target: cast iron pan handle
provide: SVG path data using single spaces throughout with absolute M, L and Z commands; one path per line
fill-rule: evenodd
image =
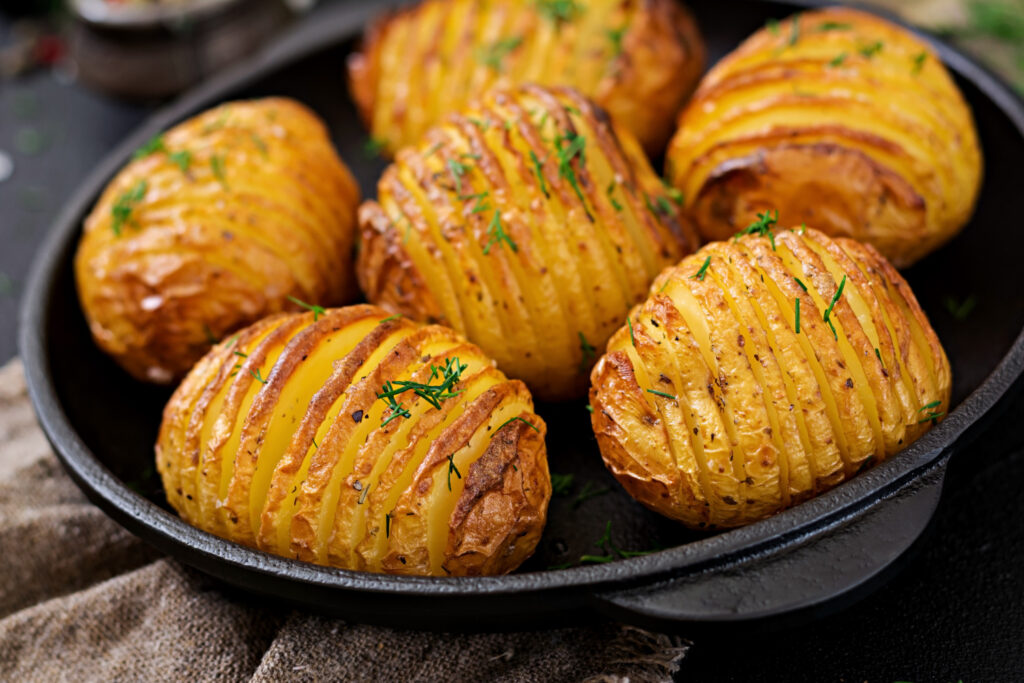
M 846 594 L 876 577 L 908 549 L 927 527 L 940 497 L 948 456 L 919 478 L 880 500 L 862 515 L 834 522 L 822 532 L 794 545 L 774 551 L 770 550 L 739 559 L 727 567 L 646 586 L 594 596 L 597 608 L 612 617 L 663 628 L 685 624 L 751 622 L 800 611 L 811 612 L 825 603 Z

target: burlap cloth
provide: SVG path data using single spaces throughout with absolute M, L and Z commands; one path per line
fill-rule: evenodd
M 526 633 L 438 634 L 371 627 L 299 612 L 288 613 L 256 607 L 257 598 L 226 593 L 206 576 L 163 557 L 117 525 L 87 501 L 63 471 L 39 429 L 28 398 L 20 364 L 16 360 L 0 369 L 0 681 L 328 680 L 535 681 L 616 680 L 645 681 L 671 680 L 687 648 L 681 640 L 616 624 Z

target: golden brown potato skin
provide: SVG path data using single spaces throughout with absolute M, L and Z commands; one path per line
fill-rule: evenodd
M 88 217 L 74 263 L 80 300 L 96 343 L 137 379 L 167 384 L 181 378 L 217 339 L 270 313 L 298 308 L 287 297 L 318 304 L 340 304 L 355 294 L 351 258 L 359 190 L 345 165 L 339 160 L 319 119 L 305 107 L 289 99 L 274 98 L 228 103 L 205 112 L 165 132 L 161 143 L 140 151 L 111 181 Z
M 187 522 L 218 536 L 287 557 L 344 568 L 416 575 L 484 575 L 511 572 L 533 553 L 543 530 L 551 492 L 544 439 L 547 426 L 533 411 L 532 399 L 523 382 L 507 379 L 482 352 L 447 327 L 420 326 L 373 306 L 362 305 L 301 314 L 280 314 L 261 321 L 214 347 L 184 380 L 167 405 L 156 448 L 156 460 L 169 502 Z M 393 410 L 383 393 L 405 381 L 438 388 L 447 378 L 448 388 L 422 396 L 409 389 L 394 396 L 401 408 Z
M 809 224 L 831 235 L 849 237 L 872 244 L 897 267 L 907 267 L 957 234 L 971 216 L 981 181 L 981 155 L 971 112 L 936 53 L 909 32 L 875 16 L 848 9 L 836 8 L 803 13 L 757 32 L 709 72 L 679 119 L 679 128 L 667 152 L 667 176 L 687 196 L 689 213 L 707 240 L 726 239 L 755 219 L 756 213 L 775 208 L 783 225 Z
M 460 110 L 467 102 L 495 84 L 530 83 L 571 86 L 594 100 L 637 137 L 650 154 L 660 154 L 671 133 L 674 118 L 694 88 L 704 68 L 704 45 L 689 11 L 673 0 L 590 0 L 586 2 L 429 0 L 385 17 L 366 33 L 363 48 L 349 58 L 350 87 L 366 125 L 391 153 L 418 142 L 427 129 L 441 122 L 448 112 Z
M 873 247 L 846 238 L 832 239 L 820 232 L 775 230 L 773 243 L 767 236 L 744 236 L 737 241 L 715 242 L 661 274 L 652 285 L 650 298 L 631 312 L 630 324 L 616 332 L 592 374 L 592 423 L 606 466 L 641 504 L 694 528 L 735 527 L 767 517 L 832 487 L 911 444 L 948 410 L 952 374 L 946 355 L 907 283 Z
M 366 201 L 360 209 L 361 246 L 357 266 L 360 285 L 371 302 L 413 318 L 452 326 L 486 351 L 508 375 L 523 379 L 540 399 L 564 399 L 585 394 L 589 370 L 608 337 L 620 326 L 630 307 L 642 299 L 656 274 L 698 246 L 696 233 L 678 217 L 679 209 L 646 160 L 636 140 L 627 131 L 616 132 L 603 112 L 573 90 L 523 86 L 511 91 L 496 91 L 428 133 L 418 147 L 403 149 L 379 181 L 377 201 Z

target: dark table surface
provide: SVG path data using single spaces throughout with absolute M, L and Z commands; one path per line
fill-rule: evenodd
M 954 457 L 934 525 L 889 583 L 855 604 L 805 625 L 759 632 L 741 631 L 691 634 L 695 645 L 682 666 L 681 681 L 937 681 L 1024 681 L 1024 430 L 1024 392 L 1019 390 L 1002 404 L 1003 414 L 969 450 Z M 15 355 L 18 304 L 34 251 L 61 205 L 85 174 L 127 133 L 156 107 L 156 103 L 128 104 L 97 95 L 49 70 L 39 70 L 12 81 L 0 81 L 0 150 L 14 161 L 13 175 L 0 182 L 0 364 Z M 0 13 L 0 46 L 10 39 L 11 19 Z

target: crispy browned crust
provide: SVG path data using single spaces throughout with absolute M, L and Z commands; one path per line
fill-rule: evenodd
M 356 306 L 323 312 L 285 315 L 262 321 L 213 348 L 186 377 L 167 406 L 156 447 L 157 464 L 171 505 L 190 523 L 228 539 L 279 554 L 340 567 L 405 573 L 455 575 L 512 572 L 532 552 L 542 534 L 550 492 L 543 436 L 546 426 L 533 411 L 531 396 L 522 382 L 508 380 L 481 351 L 451 330 L 438 326 L 420 327 L 374 306 Z M 385 400 L 378 396 L 387 383 L 407 379 L 423 384 L 435 384 L 447 360 L 466 367 L 439 409 L 411 391 L 399 397 L 409 416 L 393 418 Z M 462 470 L 454 488 L 439 474 L 449 465 L 449 454 Z M 416 516 L 396 518 L 397 512 L 416 509 Z M 448 548 L 449 533 L 458 539 Z
M 663 273 L 652 286 L 650 298 L 630 314 L 631 325 L 617 331 L 591 375 L 592 424 L 606 465 L 632 496 L 644 505 L 695 528 L 734 527 L 769 516 L 840 483 L 911 444 L 949 409 L 951 370 L 938 339 L 904 279 L 873 247 L 847 239 L 833 240 L 817 230 L 776 230 L 772 238 L 753 236 L 711 244 Z
M 788 225 L 807 223 L 834 237 L 848 237 L 871 243 L 897 267 L 906 267 L 949 240 L 965 225 L 973 210 L 982 175 L 981 154 L 970 110 L 937 55 L 913 34 L 873 15 L 842 7 L 802 13 L 754 34 L 707 74 L 680 119 L 666 158 L 669 179 L 689 198 L 689 213 L 705 239 L 725 239 L 754 221 L 759 212 L 778 209 L 780 221 Z
M 545 86 L 571 86 L 593 99 L 636 136 L 650 155 L 660 154 L 671 133 L 674 118 L 695 87 L 705 65 L 705 50 L 697 26 L 689 12 L 674 0 L 643 0 L 636 2 L 601 0 L 589 2 L 566 20 L 554 21 L 529 0 L 490 4 L 472 0 L 430 0 L 384 16 L 370 26 L 359 49 L 348 58 L 348 81 L 353 98 L 373 137 L 384 142 L 391 153 L 417 142 L 429 127 L 440 123 L 448 112 L 464 107 L 471 99 L 496 84 L 536 83 Z
M 163 133 L 162 148 L 129 162 L 110 183 L 87 219 L 75 260 L 76 284 L 95 342 L 138 379 L 167 384 L 181 378 L 214 342 L 270 313 L 298 308 L 287 296 L 319 304 L 339 304 L 354 295 L 354 279 L 350 263 L 359 191 L 352 176 L 333 150 L 325 128 L 316 115 L 299 103 L 281 97 L 222 104 Z M 115 221 L 113 212 L 130 209 L 124 222 Z M 122 198 L 139 189 L 140 197 L 126 203 Z
M 698 246 L 697 234 L 650 167 L 633 136 L 617 130 L 604 111 L 573 90 L 530 85 L 495 91 L 428 133 L 418 148 L 405 148 L 380 179 L 377 199 L 360 207 L 361 249 L 356 263 L 359 282 L 370 302 L 420 320 L 449 325 L 483 348 L 504 371 L 525 381 L 539 398 L 561 400 L 585 393 L 587 374 L 597 354 L 632 305 L 641 300 L 655 274 Z M 584 140 L 576 154 L 567 151 L 571 139 Z

